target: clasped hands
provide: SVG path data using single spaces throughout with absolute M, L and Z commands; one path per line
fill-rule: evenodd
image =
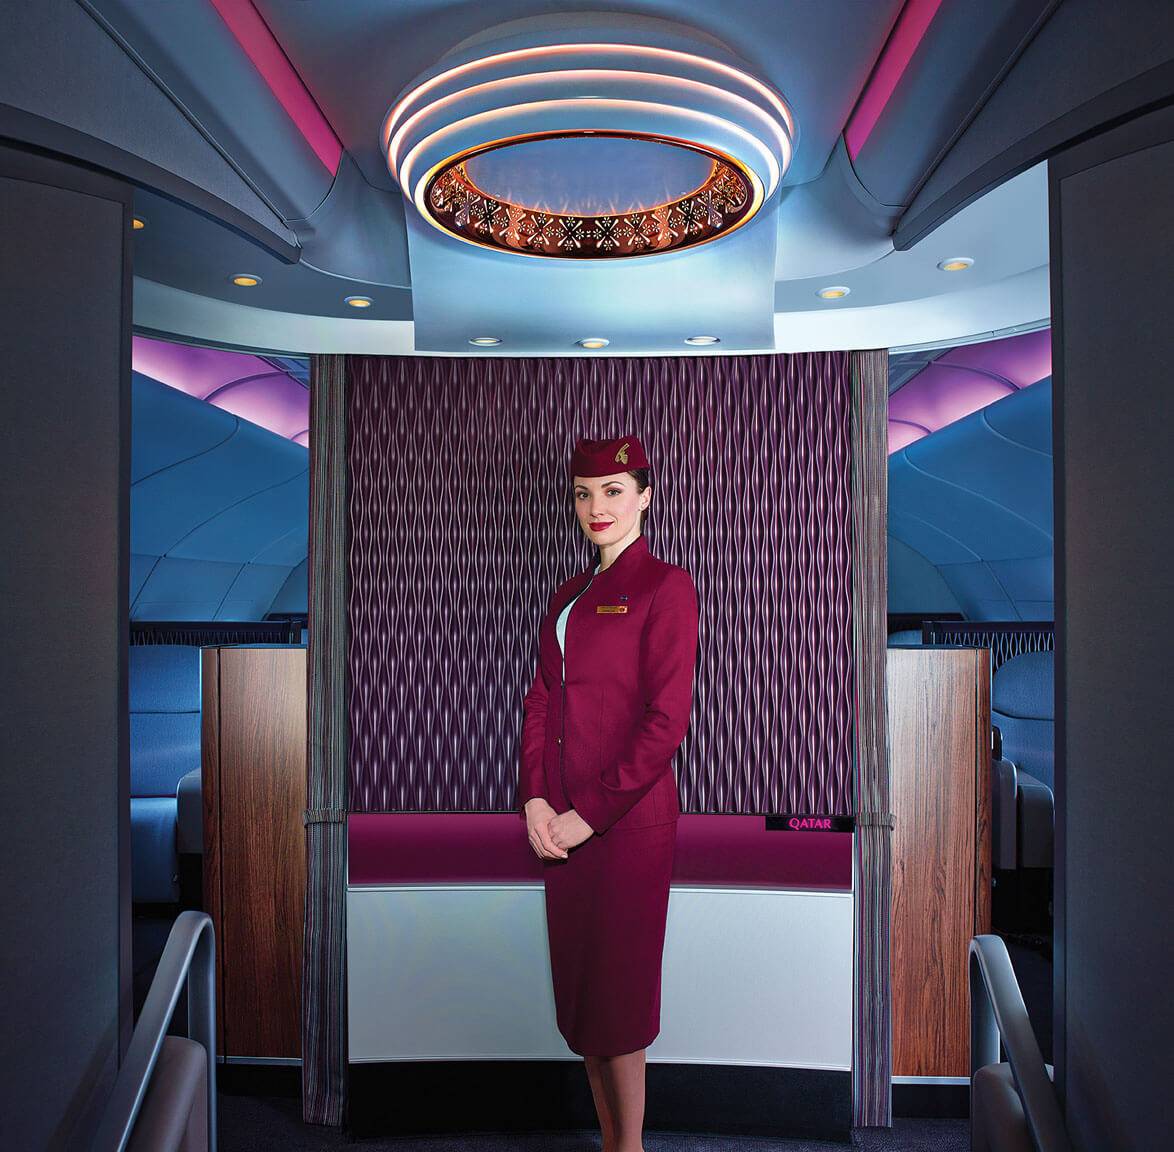
M 528 840 L 538 856 L 545 859 L 567 859 L 569 849 L 576 847 L 594 835 L 594 831 L 573 808 L 558 814 L 544 797 L 532 797 L 525 805 Z

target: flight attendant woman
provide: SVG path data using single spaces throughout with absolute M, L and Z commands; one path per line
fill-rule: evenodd
M 659 1033 L 661 968 L 679 801 L 672 761 L 688 727 L 698 640 L 698 600 L 691 574 L 650 554 L 641 530 L 651 496 L 647 458 L 637 437 L 607 440 L 579 440 L 570 463 L 574 506 L 582 532 L 598 547 L 598 563 L 558 587 L 540 624 L 538 670 L 524 701 L 518 795 L 532 849 L 542 859 L 552 979 L 558 1026 L 570 1049 L 584 1057 L 603 1136 L 603 1152 L 640 1152 L 644 1107 L 644 1050 Z

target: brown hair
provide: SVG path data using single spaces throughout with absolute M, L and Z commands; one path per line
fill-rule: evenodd
M 650 484 L 650 468 L 640 468 L 633 470 L 629 470 L 629 474 L 635 479 L 638 492 L 643 492 Z M 640 528 L 642 533 L 644 530 L 645 522 L 649 511 L 646 509 L 641 512 Z

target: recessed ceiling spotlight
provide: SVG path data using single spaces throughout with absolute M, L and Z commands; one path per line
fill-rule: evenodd
M 140 230 L 146 227 L 146 220 L 138 215 L 132 217 L 132 230 Z
M 353 295 L 345 297 L 345 303 L 354 308 L 367 308 L 372 306 L 373 302 L 370 297 L 359 295 Z
M 480 336 L 469 339 L 468 343 L 475 346 L 484 347 L 496 346 L 502 343 L 501 338 L 490 336 Z
M 578 340 L 576 343 L 583 348 L 593 350 L 603 348 L 611 342 L 606 338 L 600 337 L 588 337 Z
M 237 286 L 246 287 L 258 286 L 261 282 L 261 277 L 251 274 L 236 274 L 230 278 L 232 283 Z
M 685 338 L 684 343 L 695 346 L 704 346 L 716 344 L 720 342 L 720 338 L 715 336 L 698 335 Z
M 940 261 L 937 266 L 941 270 L 951 272 L 964 270 L 972 266 L 974 262 L 973 258 L 965 257 L 953 257 Z
M 827 300 L 834 300 L 844 298 L 850 293 L 851 289 L 846 286 L 828 286 L 817 291 L 816 295 L 821 298 Z

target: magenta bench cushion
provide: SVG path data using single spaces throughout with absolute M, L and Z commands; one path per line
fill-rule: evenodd
M 542 865 L 527 842 L 517 813 L 351 813 L 348 818 L 348 880 L 352 886 L 416 883 L 479 883 L 540 881 Z M 673 884 L 848 891 L 852 885 L 852 837 L 851 833 L 766 831 L 764 816 L 683 814 L 678 822 Z

